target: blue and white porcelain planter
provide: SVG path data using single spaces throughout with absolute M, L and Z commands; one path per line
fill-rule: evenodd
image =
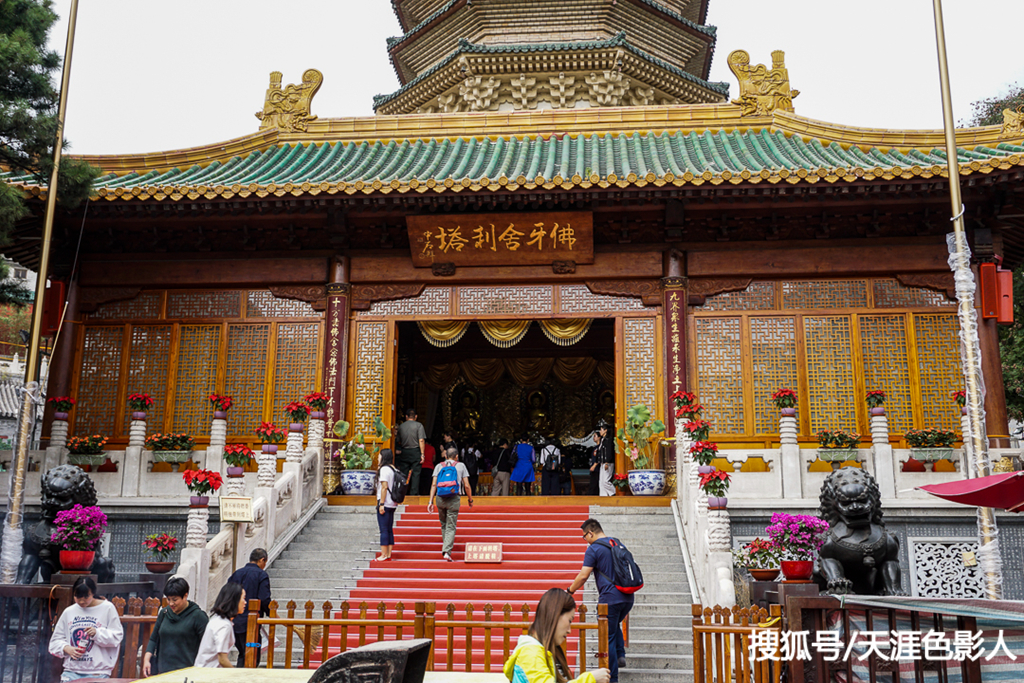
M 378 473 L 376 470 L 345 470 L 341 472 L 341 484 L 344 495 L 363 496 L 374 496 Z
M 665 470 L 657 469 L 645 469 L 643 470 L 632 470 L 628 471 L 628 481 L 632 494 L 638 496 L 657 496 L 663 494 L 665 487 Z

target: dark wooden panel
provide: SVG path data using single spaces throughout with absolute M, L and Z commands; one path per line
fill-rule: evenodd
M 112 285 L 149 287 L 238 286 L 252 286 L 265 287 L 270 284 L 309 283 L 323 284 L 327 281 L 328 259 L 323 257 L 291 258 L 203 260 L 151 260 L 97 261 L 85 262 L 82 266 L 81 284 L 85 286 Z
M 687 253 L 687 276 L 692 277 L 748 276 L 757 277 L 771 277 L 852 274 L 887 274 L 942 270 L 948 268 L 946 261 L 948 255 L 944 244 L 936 242 L 932 244 L 917 244 L 854 246 L 831 246 L 819 248 L 767 248 L 712 251 L 695 251 Z

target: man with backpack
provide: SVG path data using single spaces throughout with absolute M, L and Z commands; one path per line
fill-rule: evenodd
M 434 512 L 435 498 L 443 535 L 442 556 L 448 563 L 453 561 L 451 554 L 454 544 L 459 510 L 461 502 L 460 496 L 465 490 L 471 509 L 474 503 L 470 486 L 469 474 L 464 464 L 458 461 L 458 451 L 450 447 L 445 453 L 445 460 L 435 467 L 427 512 Z
M 541 445 L 543 446 L 539 460 L 542 472 L 541 495 L 548 496 L 558 495 L 560 487 L 559 484 L 559 470 L 562 458 L 560 451 L 554 441 L 547 441 L 542 439 Z
M 634 604 L 634 593 L 643 586 L 642 575 L 631 554 L 619 540 L 605 535 L 599 521 L 589 518 L 581 526 L 583 537 L 589 546 L 585 554 L 582 569 L 567 590 L 571 594 L 583 586 L 592 573 L 596 573 L 596 581 L 599 594 L 598 603 L 608 605 L 608 632 L 610 683 L 618 683 L 618 669 L 625 666 L 625 648 L 621 625 Z

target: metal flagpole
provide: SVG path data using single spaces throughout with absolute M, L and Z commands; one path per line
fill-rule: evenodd
M 973 461 L 970 468 L 974 477 L 990 475 L 987 431 L 985 421 L 983 376 L 981 371 L 976 309 L 974 304 L 975 280 L 970 265 L 970 252 L 964 232 L 964 208 L 962 201 L 943 20 L 941 0 L 933 0 L 936 35 L 952 213 L 953 233 L 948 235 L 949 264 L 954 274 L 960 327 L 962 365 L 966 383 L 967 411 L 971 434 L 963 434 L 963 440 L 973 446 Z M 995 516 L 992 508 L 979 507 L 977 515 L 979 538 L 978 560 L 984 579 L 986 595 L 989 599 L 1000 599 L 1002 578 L 1001 564 Z
M 39 347 L 44 299 L 48 274 L 48 264 L 58 183 L 58 175 L 62 149 L 63 133 L 78 5 L 78 0 L 72 0 L 70 11 L 65 56 L 63 65 L 52 172 L 49 184 L 31 328 L 18 430 L 10 477 L 7 512 L 2 536 L 3 546 L 0 556 L 0 583 L 10 584 L 15 582 L 22 552 L 23 531 L 22 524 L 28 455 L 33 413 L 40 400 L 39 384 L 35 377 L 40 359 Z

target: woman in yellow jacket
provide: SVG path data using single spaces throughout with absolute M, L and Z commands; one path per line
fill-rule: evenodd
M 511 683 L 609 683 L 610 677 L 609 671 L 603 668 L 592 672 L 587 672 L 570 682 L 566 681 L 571 674 L 562 646 L 569 634 L 576 607 L 575 600 L 565 589 L 552 588 L 543 595 L 538 605 L 535 618 L 526 635 L 519 637 L 516 647 L 504 665 L 504 673 Z

